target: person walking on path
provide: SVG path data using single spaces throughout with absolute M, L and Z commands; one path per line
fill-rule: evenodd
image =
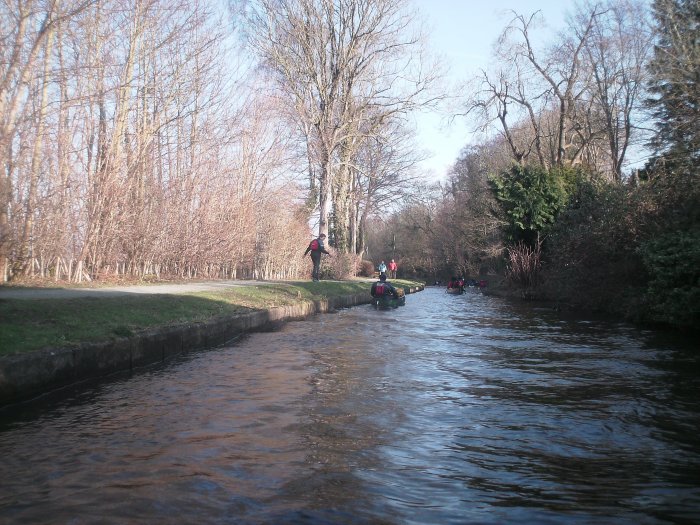
M 397 264 L 393 258 L 389 263 L 388 268 L 389 272 L 389 277 L 393 279 L 396 279 L 397 273 Z
M 330 255 L 328 251 L 325 248 L 324 243 L 326 235 L 322 233 L 315 239 L 310 242 L 304 254 L 305 257 L 309 252 L 313 263 L 312 277 L 313 281 L 319 281 L 320 265 L 322 253 Z
M 386 275 L 387 269 L 387 267 L 384 260 L 382 260 L 378 267 L 378 271 L 381 277 L 382 274 Z

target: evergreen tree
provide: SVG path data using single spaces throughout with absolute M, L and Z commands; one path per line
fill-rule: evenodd
M 700 222 L 700 92 L 700 0 L 654 0 L 653 11 L 657 25 L 658 38 L 649 70 L 651 74 L 649 88 L 654 97 L 650 102 L 656 122 L 656 134 L 652 143 L 657 156 L 650 164 L 651 172 L 660 175 L 673 175 L 656 177 L 652 182 L 639 188 L 637 194 L 646 204 L 644 208 L 647 212 L 640 222 L 642 236 L 636 251 L 642 258 L 649 278 L 644 299 L 645 312 L 641 314 L 648 319 L 681 327 L 697 327 L 700 320 L 700 310 L 697 303 L 700 292 L 700 252 L 698 246 Z
M 550 170 L 534 165 L 514 165 L 510 169 L 489 180 L 492 190 L 506 217 L 507 224 L 505 230 L 508 240 L 514 243 L 522 241 L 529 246 L 537 246 L 542 236 L 555 221 L 558 213 L 567 204 L 570 182 L 576 175 L 575 170 L 560 169 Z
M 700 164 L 700 71 L 700 2 L 696 0 L 655 0 L 652 7 L 657 26 L 658 40 L 654 48 L 654 56 L 649 67 L 651 75 L 649 89 L 654 96 L 649 103 L 656 121 L 657 132 L 651 144 L 669 172 L 679 169 L 696 169 Z

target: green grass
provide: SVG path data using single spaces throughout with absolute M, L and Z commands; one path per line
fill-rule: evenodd
M 101 341 L 130 336 L 150 328 L 198 322 L 218 317 L 235 315 L 276 306 L 292 305 L 305 300 L 314 300 L 369 291 L 370 284 L 365 281 L 323 281 L 315 282 L 273 283 L 229 288 L 225 290 L 176 295 L 126 295 L 118 297 L 92 297 L 65 299 L 0 299 L 0 355 L 38 350 L 42 348 L 68 346 L 84 342 Z M 392 282 L 399 287 L 419 284 L 401 280 Z

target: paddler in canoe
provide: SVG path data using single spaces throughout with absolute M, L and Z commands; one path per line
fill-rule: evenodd
M 386 274 L 381 273 L 378 281 L 372 284 L 370 293 L 374 299 L 373 304 L 378 307 L 381 306 L 387 306 L 391 307 L 398 306 L 405 304 L 405 296 L 402 289 L 396 289 L 391 283 L 386 280 Z

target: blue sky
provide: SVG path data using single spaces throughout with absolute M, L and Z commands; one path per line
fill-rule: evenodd
M 502 30 L 512 18 L 511 10 L 528 15 L 540 9 L 549 30 L 554 33 L 563 27 L 565 15 L 575 7 L 576 0 L 413 0 L 416 7 L 425 17 L 425 28 L 429 31 L 431 48 L 447 62 L 450 82 L 458 83 L 473 76 L 482 68 L 487 68 L 493 44 Z M 455 161 L 462 147 L 471 141 L 471 134 L 466 122 L 462 119 L 446 128 L 441 117 L 435 114 L 418 117 L 420 147 L 433 151 L 434 157 L 424 163 L 424 169 L 432 171 L 435 178 L 444 179 L 449 168 Z

